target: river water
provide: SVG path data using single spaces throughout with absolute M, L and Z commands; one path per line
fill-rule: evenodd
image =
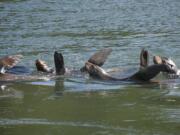
M 109 47 L 114 50 L 106 62 L 103 68 L 112 68 L 116 67 L 125 69 L 138 67 L 140 50 L 144 48 L 149 50 L 150 56 L 157 55 L 171 57 L 176 63 L 180 67 L 180 1 L 176 0 L 98 0 L 0 0 L 0 56 L 12 54 L 23 54 L 24 58 L 19 65 L 28 67 L 33 73 L 35 70 L 34 61 L 38 58 L 46 60 L 48 64 L 53 66 L 53 53 L 55 50 L 61 52 L 64 56 L 66 66 L 75 69 L 79 69 L 92 54 L 100 49 Z M 0 94 L 0 135 L 37 135 L 41 134 L 48 135 L 103 135 L 150 135 L 154 134 L 159 135 L 178 135 L 180 132 L 180 79 L 175 79 L 167 80 L 166 78 L 159 83 L 139 84 L 123 83 L 115 84 L 91 79 L 87 78 L 75 77 L 64 77 L 54 80 L 23 82 L 19 82 L 8 84 L 2 84 Z

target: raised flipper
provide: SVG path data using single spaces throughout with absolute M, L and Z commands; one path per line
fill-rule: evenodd
M 154 64 L 162 64 L 162 58 L 159 56 L 154 56 L 153 59 Z
M 89 58 L 88 62 L 89 62 L 100 67 L 104 64 L 107 58 L 110 54 L 112 51 L 112 49 L 110 48 L 106 48 L 104 49 L 103 49 L 95 53 Z M 86 71 L 85 65 L 84 67 L 83 66 L 80 70 L 83 72 Z
M 101 50 L 100 51 L 95 53 L 95 54 L 92 55 L 88 61 L 89 62 L 93 64 L 97 65 L 101 67 L 103 65 L 107 58 L 110 54 L 112 51 L 112 49 L 110 48 L 106 48 Z
M 142 48 L 140 55 L 140 67 L 142 68 L 146 68 L 149 64 L 149 54 L 147 50 L 143 49 Z
M 45 61 L 39 59 L 38 58 L 35 62 L 36 67 L 38 71 L 49 73 L 53 73 L 55 71 L 53 69 L 48 67 Z
M 15 66 L 21 59 L 23 56 L 21 55 L 9 55 L 11 56 L 6 56 L 0 59 L 0 73 L 3 74 L 5 73 L 7 68 L 11 68 Z
M 58 53 L 56 50 L 54 53 L 54 58 L 55 70 L 57 75 L 64 75 L 65 71 L 64 63 L 64 59 L 61 53 Z M 54 71 L 53 69 L 48 67 L 45 61 L 38 59 L 37 59 L 35 63 L 37 70 L 43 72 L 49 73 L 53 73 Z
M 56 74 L 59 75 L 64 75 L 65 73 L 64 60 L 63 55 L 62 54 L 57 52 L 56 50 L 54 53 L 54 59 Z

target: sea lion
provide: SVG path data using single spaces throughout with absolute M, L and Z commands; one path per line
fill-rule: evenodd
M 104 80 L 128 81 L 148 81 L 155 77 L 157 75 L 161 72 L 171 73 L 176 74 L 177 72 L 177 68 L 175 68 L 174 63 L 172 66 L 172 62 L 168 59 L 161 59 L 162 61 L 162 63 L 158 63 L 153 65 L 148 66 L 148 60 L 149 56 L 148 55 L 148 51 L 147 51 L 143 49 L 141 52 L 140 57 L 140 69 L 130 76 L 123 78 L 116 78 L 107 73 L 106 71 L 97 65 L 94 64 L 89 62 L 86 62 L 85 66 L 87 70 L 87 71 L 91 77 L 98 78 Z
M 27 81 L 43 79 L 43 80 L 46 79 L 45 77 L 36 75 L 30 75 L 27 71 L 25 67 L 17 66 L 16 65 L 23 57 L 24 56 L 17 54 L 19 55 L 11 55 L 0 58 L 0 83 L 10 82 L 21 81 Z M 18 68 L 18 74 L 11 69 L 15 69 L 17 70 Z M 23 74 L 23 71 L 21 69 L 25 70 Z
M 14 68 L 18 69 L 19 68 L 21 72 L 22 67 L 19 67 L 15 65 L 20 61 L 23 56 L 21 55 L 9 55 L 11 56 L 6 56 L 2 58 L 0 58 L 0 81 L 3 82 L 11 82 L 23 80 L 21 81 L 27 81 L 43 79 L 47 79 L 46 75 L 42 76 L 44 75 L 38 76 L 40 75 L 25 74 L 16 74 L 16 72 L 12 72 L 13 67 Z M 55 71 L 54 69 L 47 66 L 46 62 L 39 59 L 36 60 L 35 63 L 37 70 L 42 72 L 49 73 L 51 74 L 47 76 L 49 79 L 53 78 L 57 75 L 61 75 L 70 74 L 75 72 L 76 74 L 78 71 L 81 72 L 85 72 L 85 67 L 81 68 L 82 70 L 72 71 L 66 68 L 65 68 L 63 55 L 62 54 L 55 51 L 54 53 L 54 57 Z M 101 50 L 100 51 L 93 54 L 88 61 L 89 61 L 100 66 L 102 66 L 106 60 L 106 59 L 112 50 L 110 48 L 106 48 Z M 23 68 L 24 70 L 24 67 Z

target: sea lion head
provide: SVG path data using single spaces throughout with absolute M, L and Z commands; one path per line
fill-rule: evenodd
M 102 68 L 89 62 L 86 62 L 85 65 L 85 67 L 87 71 L 90 75 L 91 76 L 97 78 L 105 78 L 106 74 L 107 75 L 106 71 L 102 69 Z
M 166 68 L 168 73 L 178 74 L 178 68 L 174 61 L 170 58 L 157 56 L 154 56 L 153 59 L 154 64 L 164 64 Z
M 99 71 L 98 70 L 96 67 L 97 66 L 89 62 L 86 62 L 85 65 L 86 72 L 87 70 L 90 75 L 95 77 L 96 75 L 96 73 L 97 75 Z
M 172 59 L 164 57 L 162 57 L 162 63 L 166 66 L 167 72 L 173 74 L 177 74 L 178 70 L 178 68 Z

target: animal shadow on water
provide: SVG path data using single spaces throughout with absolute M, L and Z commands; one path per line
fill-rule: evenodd
M 24 75 L 30 75 L 32 72 L 30 69 L 24 66 L 15 66 L 11 68 L 6 71 L 7 73 L 11 74 Z

